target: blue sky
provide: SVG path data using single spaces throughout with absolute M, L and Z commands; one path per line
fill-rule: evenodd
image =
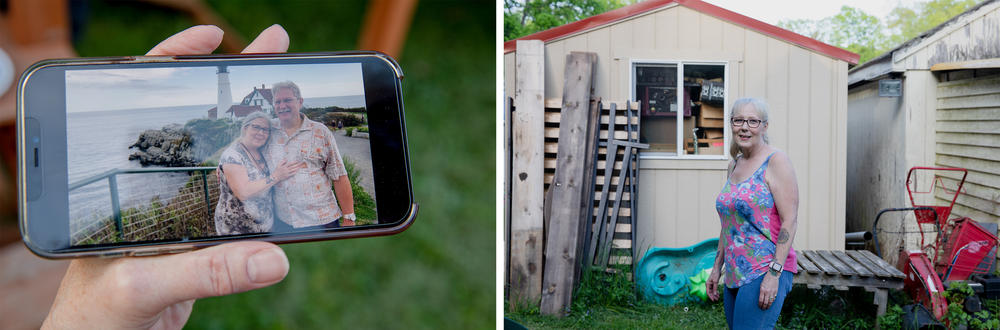
M 119 69 L 103 70 L 66 70 L 67 112 L 98 111 L 209 104 L 216 104 L 218 80 L 215 67 L 176 67 L 170 68 Z M 288 80 L 295 82 L 300 88 L 304 98 L 356 95 L 363 95 L 361 65 L 356 63 L 338 64 L 313 64 L 229 66 L 232 100 L 236 104 L 255 87 L 264 84 L 269 88 L 273 83 Z

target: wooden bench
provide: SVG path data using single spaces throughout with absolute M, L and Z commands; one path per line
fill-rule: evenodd
M 883 315 L 886 310 L 888 289 L 901 289 L 903 285 L 904 274 L 900 271 L 882 259 L 868 251 L 863 250 L 855 251 L 804 250 L 798 252 L 798 272 L 794 278 L 793 283 L 805 284 L 809 288 L 818 289 L 822 286 L 831 286 L 837 290 L 846 290 L 850 287 L 861 287 L 875 295 L 873 303 L 878 306 L 877 316 Z

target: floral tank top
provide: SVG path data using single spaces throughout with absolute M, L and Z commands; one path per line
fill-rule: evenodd
M 775 241 L 780 230 L 781 220 L 774 202 L 773 196 L 765 180 L 765 175 L 772 153 L 748 179 L 739 183 L 732 183 L 729 179 L 716 200 L 716 208 L 720 218 L 725 242 L 724 261 L 726 268 L 724 282 L 728 288 L 736 288 L 748 283 L 765 274 L 774 258 L 776 250 Z M 795 250 L 790 248 L 784 267 L 784 271 L 797 272 L 796 257 Z

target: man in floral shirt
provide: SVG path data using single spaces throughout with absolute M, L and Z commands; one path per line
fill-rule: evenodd
M 276 83 L 272 86 L 274 110 L 277 117 L 277 123 L 272 126 L 271 140 L 267 147 L 266 158 L 269 166 L 273 168 L 285 162 L 304 162 L 307 166 L 297 172 L 290 178 L 274 185 L 274 197 L 275 209 L 278 219 L 297 229 L 316 226 L 331 228 L 341 226 L 353 226 L 355 219 L 353 197 L 348 176 L 332 132 L 323 124 L 310 120 L 300 113 L 304 101 L 297 85 L 289 81 Z

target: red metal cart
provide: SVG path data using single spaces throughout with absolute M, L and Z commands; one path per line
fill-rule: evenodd
M 968 173 L 967 169 L 959 168 L 929 167 L 914 167 L 909 170 L 906 182 L 907 193 L 913 207 L 881 210 L 877 216 L 873 225 L 873 233 L 877 251 L 881 258 L 881 252 L 878 246 L 877 232 L 878 220 L 885 212 L 900 211 L 913 211 L 916 219 L 920 240 L 920 250 L 905 251 L 901 248 L 897 267 L 907 275 L 904 281 L 904 289 L 917 301 L 928 307 L 939 320 L 946 313 L 947 307 L 942 280 L 967 280 L 971 274 L 986 274 L 996 257 L 997 236 L 985 230 L 976 222 L 966 217 L 949 219 L 953 207 L 958 196 L 962 192 Z M 931 185 L 922 190 L 915 174 L 926 171 L 933 173 L 931 180 L 924 180 Z M 924 199 L 951 201 L 946 205 L 924 204 L 916 200 L 915 196 L 927 195 Z M 932 224 L 936 232 L 932 244 L 926 244 L 924 228 Z M 954 189 L 947 189 L 946 181 L 956 182 Z M 933 254 L 934 258 L 928 258 L 928 254 Z

